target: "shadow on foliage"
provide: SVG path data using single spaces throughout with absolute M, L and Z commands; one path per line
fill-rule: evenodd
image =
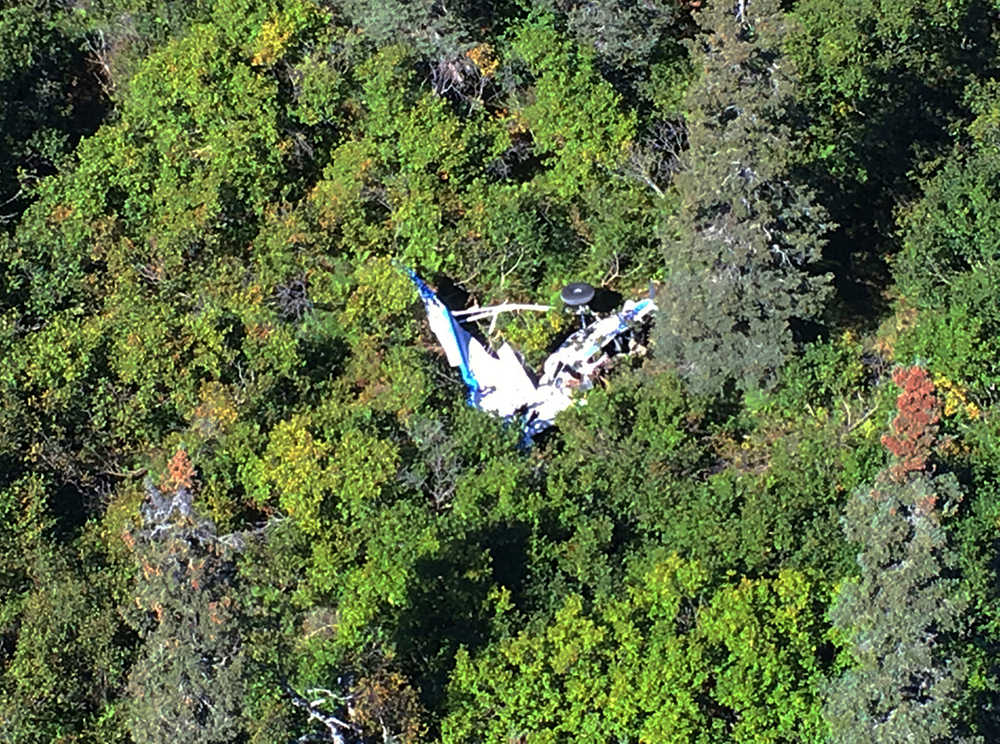
M 589 304 L 590 309 L 598 313 L 610 313 L 618 310 L 623 301 L 623 295 L 619 292 L 603 288 L 595 288 L 595 293 L 594 297 Z
M 470 297 L 470 293 L 465 289 L 457 284 L 452 277 L 439 273 L 434 273 L 431 278 L 431 283 L 436 289 L 437 296 L 448 309 L 453 312 L 461 310 L 467 307 Z
M 302 374 L 314 383 L 320 383 L 334 378 L 339 368 L 349 356 L 349 348 L 345 341 L 338 337 L 314 337 L 301 339 L 298 346 L 299 352 L 303 363 L 302 368 Z
M 806 180 L 816 189 L 819 199 L 839 227 L 831 234 L 824 250 L 822 269 L 832 271 L 844 322 L 869 326 L 885 315 L 889 307 L 885 295 L 893 280 L 886 258 L 897 250 L 895 210 L 920 194 L 913 175 L 920 166 L 948 153 L 953 141 L 950 131 L 969 115 L 963 100 L 963 90 L 971 75 L 983 79 L 996 74 L 996 44 L 990 37 L 990 12 L 984 3 L 974 3 L 957 34 L 936 43 L 934 51 L 942 54 L 936 78 L 916 66 L 904 67 L 902 62 L 871 74 L 871 90 L 888 92 L 876 101 L 860 102 L 864 108 L 855 127 L 843 126 L 830 144 L 852 152 L 840 167 L 855 171 L 845 175 L 832 172 L 827 160 L 815 160 L 807 166 Z
M 5 3 L 5 33 L 0 45 L 7 61 L 18 60 L 0 72 L 0 96 L 4 103 L 0 110 L 0 130 L 5 134 L 0 146 L 0 224 L 14 224 L 32 200 L 21 188 L 19 181 L 25 182 L 56 173 L 62 159 L 72 152 L 80 138 L 95 132 L 109 111 L 110 103 L 102 90 L 96 63 L 83 52 L 81 33 L 68 34 L 58 29 L 59 20 L 52 10 L 37 11 L 25 3 L 8 9 Z
M 92 498 L 87 489 L 78 485 L 70 483 L 64 483 L 51 489 L 49 499 L 49 507 L 55 519 L 55 533 L 60 537 L 66 540 L 78 532 L 90 515 Z
M 488 643 L 492 618 L 487 599 L 492 586 L 499 585 L 509 590 L 515 601 L 524 593 L 527 577 L 529 528 L 522 524 L 496 526 L 470 534 L 448 546 L 439 556 L 422 560 L 416 566 L 417 580 L 398 624 L 394 640 L 401 657 L 406 661 L 411 678 L 419 682 L 424 703 L 430 711 L 439 711 L 444 704 L 447 682 L 453 667 L 455 654 L 461 646 L 473 653 Z M 487 569 L 482 558 L 487 551 L 492 558 Z

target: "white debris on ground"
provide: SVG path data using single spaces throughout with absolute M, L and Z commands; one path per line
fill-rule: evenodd
M 544 362 L 542 375 L 536 385 L 514 348 L 505 342 L 494 354 L 468 332 L 419 276 L 408 271 L 424 303 L 430 327 L 443 348 L 450 365 L 459 369 L 469 390 L 469 401 L 474 406 L 507 419 L 521 415 L 527 440 L 552 426 L 557 414 L 581 400 L 573 394 L 590 389 L 601 369 L 615 356 L 639 351 L 630 332 L 650 320 L 656 306 L 652 298 L 626 301 L 621 311 L 613 315 L 598 319 L 574 333 Z M 476 318 L 489 317 L 490 308 L 476 308 Z M 543 306 L 529 306 L 533 309 L 547 308 Z

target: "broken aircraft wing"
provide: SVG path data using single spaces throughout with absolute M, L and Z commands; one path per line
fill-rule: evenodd
M 448 309 L 415 272 L 408 271 L 424 303 L 430 327 L 441 345 L 451 366 L 458 368 L 468 389 L 469 402 L 474 406 L 506 418 L 533 404 L 537 396 L 537 388 L 512 348 L 505 343 L 497 354 L 493 354 L 457 322 Z

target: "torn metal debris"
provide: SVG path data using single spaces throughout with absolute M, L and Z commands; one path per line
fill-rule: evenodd
M 488 349 L 457 321 L 455 315 L 462 313 L 480 319 L 522 306 L 508 305 L 452 313 L 429 286 L 412 270 L 407 270 L 423 301 L 430 327 L 440 343 L 451 366 L 458 368 L 467 387 L 470 404 L 506 419 L 520 418 L 527 440 L 552 426 L 558 413 L 582 400 L 576 393 L 590 389 L 602 369 L 616 356 L 644 351 L 633 333 L 647 324 L 657 308 L 652 297 L 626 301 L 619 312 L 587 323 L 584 308 L 593 296 L 593 288 L 581 283 L 569 285 L 563 295 L 567 304 L 581 314 L 581 328 L 570 336 L 544 361 L 541 377 L 536 377 L 509 344 L 504 343 L 495 352 Z M 548 306 L 532 305 L 523 308 L 538 310 Z

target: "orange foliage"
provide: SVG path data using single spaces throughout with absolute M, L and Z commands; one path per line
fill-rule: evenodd
M 136 543 L 135 539 L 130 532 L 126 530 L 121 535 L 122 540 L 130 550 L 134 550 Z
M 924 470 L 936 437 L 940 415 L 940 402 L 934 394 L 934 385 L 926 370 L 918 366 L 896 368 L 892 379 L 903 391 L 897 398 L 897 415 L 890 427 L 890 433 L 882 436 L 882 443 L 898 460 L 890 469 L 890 478 L 897 482 L 903 482 L 909 473 Z
M 249 335 L 257 339 L 264 340 L 268 338 L 274 329 L 269 324 L 263 323 L 265 324 L 256 323 L 247 329 Z
M 364 730 L 374 735 L 380 732 L 390 731 L 397 734 L 398 740 L 406 744 L 421 741 L 425 733 L 425 728 L 421 720 L 423 711 L 415 691 L 404 675 L 381 668 L 373 674 L 360 679 L 352 690 L 353 701 L 352 720 Z
M 488 77 L 494 74 L 500 64 L 495 57 L 491 45 L 482 43 L 466 52 L 466 56 L 472 61 L 484 77 Z
M 58 224 L 66 220 L 74 211 L 73 207 L 61 204 L 59 204 L 51 210 L 50 217 L 51 221 Z
M 182 488 L 189 490 L 193 488 L 195 480 L 195 470 L 186 452 L 182 449 L 178 449 L 168 464 L 166 473 L 161 482 L 161 491 L 175 491 Z

